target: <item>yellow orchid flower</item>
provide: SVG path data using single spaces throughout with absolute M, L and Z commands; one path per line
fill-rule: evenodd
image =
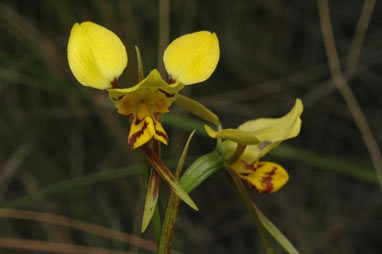
M 277 191 L 288 181 L 289 177 L 287 171 L 281 166 L 272 162 L 259 161 L 259 159 L 285 140 L 295 137 L 299 134 L 301 125 L 301 116 L 303 109 L 303 105 L 300 99 L 297 99 L 295 105 L 289 113 L 282 117 L 278 118 L 264 118 L 249 121 L 239 126 L 238 129 L 225 129 L 218 131 L 213 131 L 210 127 L 205 126 L 206 131 L 209 136 L 213 138 L 222 138 L 227 140 L 218 145 L 219 151 L 226 157 L 229 162 L 228 166 L 252 187 L 256 188 L 260 193 L 271 193 Z M 230 159 L 240 147 L 242 148 L 238 158 L 234 158 L 234 161 L 230 161 Z
M 167 145 L 168 143 L 168 137 L 161 124 L 158 119 L 158 115 L 168 112 L 169 107 L 175 99 L 179 91 L 183 88 L 182 84 L 178 82 L 170 85 L 163 81 L 158 71 L 154 69 L 150 73 L 146 78 L 133 87 L 120 89 L 109 89 L 109 96 L 114 103 L 119 113 L 130 117 L 130 130 L 128 143 L 130 147 L 134 149 L 141 146 L 147 142 L 153 137 L 157 140 Z
M 127 64 L 127 56 L 125 47 L 117 35 L 105 28 L 92 22 L 85 22 L 73 25 L 68 44 L 68 62 L 73 74 L 82 85 L 100 89 L 107 89 L 110 99 L 115 105 L 119 113 L 130 117 L 130 130 L 128 144 L 133 149 L 140 147 L 153 138 L 168 145 L 168 137 L 158 118 L 159 115 L 169 111 L 171 104 L 178 99 L 178 93 L 184 86 L 201 82 L 207 79 L 215 69 L 219 59 L 219 44 L 216 34 L 206 31 L 202 31 L 184 35 L 173 41 L 165 50 L 163 60 L 169 76 L 168 82 L 164 81 L 157 70 L 152 70 L 148 76 L 133 87 L 120 89 L 117 81 Z M 200 115 L 215 123 L 219 123 L 216 115 L 196 103 L 192 102 L 183 96 L 179 96 L 178 105 L 185 105 L 186 109 L 190 105 L 197 105 L 200 109 L 192 109 L 194 114 Z

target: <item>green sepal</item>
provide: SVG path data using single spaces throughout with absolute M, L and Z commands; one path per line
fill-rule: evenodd
M 147 187 L 147 191 L 144 210 L 142 221 L 141 233 L 143 233 L 146 229 L 154 213 L 157 204 L 159 193 L 160 179 L 160 175 L 153 169 L 151 169 L 151 173 L 149 179 Z
M 218 171 L 218 170 L 223 168 L 224 164 L 224 158 L 222 154 L 221 154 L 216 150 L 212 152 L 204 155 L 200 157 L 192 163 L 182 176 L 179 181 L 180 184 L 184 190 L 188 193 L 190 192 L 198 186 L 209 177 Z
M 144 78 L 144 74 L 142 61 L 140 51 L 138 47 L 138 46 L 135 45 L 136 54 L 137 54 L 138 76 L 138 80 L 139 82 L 143 80 Z
M 255 145 L 261 143 L 261 142 L 257 137 L 257 136 L 252 133 L 244 131 L 237 129 L 224 129 L 219 131 L 215 131 L 207 125 L 204 125 L 205 129 L 208 135 L 213 138 L 220 138 L 236 142 L 243 145 Z
M 188 97 L 178 94 L 177 98 L 174 103 L 181 107 L 182 107 L 192 114 L 204 120 L 213 124 L 218 127 L 221 127 L 221 123 L 217 115 L 215 114 L 210 110 L 206 107 L 200 103 Z

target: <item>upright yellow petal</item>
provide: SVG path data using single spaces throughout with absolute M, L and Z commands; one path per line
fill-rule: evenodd
M 303 105 L 300 99 L 296 99 L 295 105 L 294 106 L 289 113 L 282 117 L 278 118 L 262 118 L 248 121 L 238 127 L 239 130 L 251 133 L 256 136 L 259 140 L 263 141 L 276 142 L 281 141 L 295 137 L 299 134 L 301 126 L 301 121 L 300 117 L 302 113 L 303 109 Z
M 303 105 L 300 99 L 296 99 L 295 105 L 294 106 L 289 113 L 282 117 L 278 118 L 262 118 L 254 120 L 249 121 L 239 126 L 239 130 L 252 132 L 261 142 L 260 144 L 247 146 L 245 153 L 252 153 L 253 158 L 255 155 L 258 159 L 262 157 L 285 140 L 296 137 L 299 133 L 301 128 L 301 115 L 303 111 Z
M 172 79 L 185 85 L 189 85 L 201 82 L 210 77 L 217 65 L 219 58 L 220 51 L 219 50 L 219 43 L 216 34 L 206 31 L 202 31 L 184 35 L 174 40 L 167 48 L 164 53 L 164 57 L 163 58 L 166 70 Z
M 112 88 L 111 83 L 121 75 L 127 64 L 127 54 L 124 46 L 119 37 L 109 30 L 101 26 L 91 22 L 84 22 L 80 24 L 76 23 L 72 28 L 68 44 L 68 60 L 70 68 L 76 78 L 82 85 L 100 89 Z

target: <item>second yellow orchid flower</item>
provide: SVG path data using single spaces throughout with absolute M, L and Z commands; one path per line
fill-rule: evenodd
M 301 126 L 301 116 L 303 109 L 303 105 L 300 99 L 297 99 L 294 106 L 290 112 L 284 116 L 279 118 L 263 118 L 249 121 L 239 126 L 238 129 L 224 129 L 219 131 L 215 131 L 205 125 L 206 132 L 213 138 L 222 138 L 227 140 L 218 145 L 218 150 L 226 157 L 229 162 L 227 166 L 235 172 L 252 187 L 256 188 L 259 192 L 266 193 L 271 193 L 280 189 L 288 181 L 289 177 L 287 171 L 281 166 L 272 162 L 258 161 L 261 158 L 283 141 L 298 136 Z M 235 151 L 241 147 L 240 154 L 232 162 L 229 158 L 235 157 Z

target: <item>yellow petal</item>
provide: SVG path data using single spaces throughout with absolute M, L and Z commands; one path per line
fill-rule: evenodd
M 112 88 L 111 83 L 120 76 L 127 64 L 127 56 L 125 47 L 117 35 L 105 28 L 92 22 L 84 22 L 80 24 L 76 23 L 72 28 L 68 44 L 68 60 L 70 68 L 76 78 L 82 85 L 100 89 Z
M 159 121 L 153 117 L 155 129 L 154 138 L 159 141 L 166 145 L 168 145 L 168 141 L 169 139 L 163 127 Z
M 219 43 L 216 34 L 206 31 L 202 31 L 184 35 L 174 40 L 165 50 L 163 58 L 166 70 L 172 79 L 185 85 L 189 85 L 201 82 L 210 77 L 217 65 L 219 58 L 220 51 L 219 50 Z
M 155 129 L 153 119 L 149 116 L 142 118 L 144 119 L 139 119 L 134 116 L 130 118 L 130 131 L 128 141 L 128 145 L 129 145 L 131 149 L 135 149 L 143 145 L 149 141 L 153 136 L 155 132 Z
M 278 118 L 263 118 L 246 122 L 239 127 L 240 130 L 252 132 L 261 142 L 260 144 L 247 146 L 245 153 L 252 153 L 252 157 L 257 157 L 256 159 L 260 158 L 277 146 L 283 141 L 292 138 L 296 137 L 299 133 L 301 128 L 301 116 L 303 109 L 303 105 L 300 99 L 296 99 L 295 105 L 294 106 L 289 113 L 282 117 Z
M 297 136 L 300 131 L 301 121 L 300 116 L 303 110 L 303 105 L 300 99 L 296 99 L 295 105 L 294 106 L 289 113 L 282 117 L 278 118 L 262 118 L 254 120 L 249 121 L 239 126 L 238 129 L 246 132 L 253 133 L 256 137 L 262 141 L 268 141 L 275 142 L 285 140 Z
M 109 96 L 113 103 L 118 107 L 118 103 L 126 94 L 134 92 L 140 90 L 145 89 L 149 89 L 152 91 L 157 91 L 163 93 L 172 102 L 175 100 L 178 93 L 184 86 L 178 82 L 170 85 L 165 82 L 161 77 L 158 71 L 155 69 L 153 69 L 146 78 L 133 87 L 126 88 L 112 89 L 108 89 Z
M 256 188 L 259 192 L 264 193 L 272 193 L 278 190 L 285 185 L 289 178 L 287 171 L 281 166 L 277 164 L 270 162 L 259 162 L 251 164 L 247 164 L 243 161 L 238 161 L 240 162 L 234 163 L 237 165 L 232 165 L 234 170 L 238 173 L 240 177 L 248 183 L 251 187 Z

